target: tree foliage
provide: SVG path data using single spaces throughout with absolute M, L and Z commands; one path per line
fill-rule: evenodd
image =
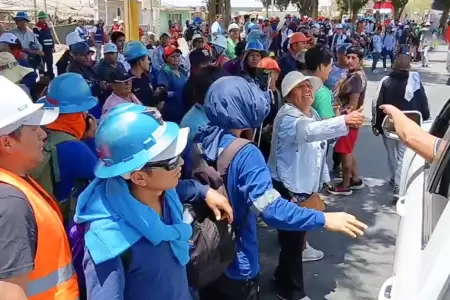
M 357 18 L 358 12 L 370 1 L 368 0 L 337 0 L 338 7 L 341 12 L 343 13 L 350 12 L 352 20 L 354 22 Z
M 393 6 L 395 10 L 395 19 L 398 20 L 400 19 L 407 4 L 408 4 L 408 0 L 391 0 Z

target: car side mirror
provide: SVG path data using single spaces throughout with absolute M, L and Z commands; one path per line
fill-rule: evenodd
M 393 121 L 388 117 L 390 116 L 385 116 L 384 121 L 383 119 L 382 125 L 383 135 L 387 138 L 396 140 L 400 140 L 396 132 L 395 131 L 395 127 Z M 406 116 L 422 127 L 423 122 L 423 118 L 421 113 L 418 111 L 402 111 Z

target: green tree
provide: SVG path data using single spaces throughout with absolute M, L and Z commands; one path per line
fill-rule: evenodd
M 370 1 L 368 0 L 337 0 L 338 7 L 341 12 L 343 13 L 348 12 L 351 14 L 351 18 L 353 22 L 355 22 L 357 18 L 358 12 Z
M 401 17 L 407 4 L 408 4 L 408 0 L 391 0 L 392 2 L 392 4 L 395 10 L 395 20 L 399 20 Z

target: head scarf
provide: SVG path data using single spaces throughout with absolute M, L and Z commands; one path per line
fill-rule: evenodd
M 211 124 L 226 130 L 233 129 L 241 129 L 258 128 L 263 122 L 270 109 L 268 93 L 261 91 L 256 84 L 247 82 L 243 77 L 232 76 L 228 76 L 219 79 L 210 86 L 206 95 L 205 102 L 205 112 Z
M 208 126 L 200 128 L 199 133 L 196 137 L 196 142 L 202 142 L 203 152 L 208 160 L 216 160 L 220 151 L 220 142 L 223 136 L 231 129 L 247 129 L 260 127 L 270 110 L 270 98 L 268 92 L 263 92 L 256 84 L 248 82 L 243 77 L 231 76 L 227 76 L 219 79 L 212 84 L 208 90 L 205 99 L 204 109 L 209 122 Z

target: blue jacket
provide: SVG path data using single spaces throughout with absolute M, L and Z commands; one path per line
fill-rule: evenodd
M 237 153 L 229 167 L 226 187 L 228 196 L 234 211 L 234 221 L 240 229 L 236 255 L 235 260 L 226 272 L 226 276 L 232 279 L 243 280 L 254 278 L 260 273 L 258 236 L 256 218 L 260 215 L 268 225 L 277 229 L 302 231 L 324 226 L 325 220 L 323 212 L 302 208 L 282 198 L 278 192 L 273 188 L 270 173 L 263 156 L 259 149 L 253 144 L 248 144 Z M 219 151 L 227 147 L 236 137 L 230 134 L 225 134 L 217 146 L 217 157 Z M 206 143 L 206 138 L 201 131 L 196 138 L 196 143 Z M 191 162 L 185 159 L 185 169 L 188 175 Z
M 157 81 L 158 85 L 163 85 L 167 87 L 168 92 L 168 96 L 165 102 L 164 107 L 162 111 L 162 115 L 164 120 L 174 122 L 178 124 L 180 123 L 185 113 L 184 109 L 183 98 L 182 100 L 183 92 L 183 88 L 187 80 L 187 74 L 184 69 L 180 67 L 180 77 L 177 77 L 170 69 L 166 64 L 159 72 Z

